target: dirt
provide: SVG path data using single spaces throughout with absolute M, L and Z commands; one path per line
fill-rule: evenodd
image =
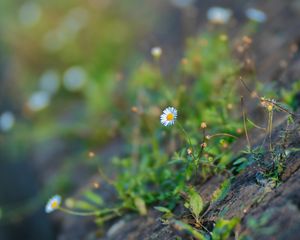
M 241 219 L 240 225 L 236 231 L 236 235 L 249 234 L 255 239 L 299 239 L 300 233 L 300 152 L 292 152 L 287 156 L 285 169 L 281 177 L 281 183 L 276 187 L 268 181 L 259 181 L 257 176 L 265 170 L 264 165 L 271 162 L 270 155 L 263 155 L 262 164 L 255 163 L 236 176 L 228 194 L 223 200 L 211 206 L 205 218 L 206 223 L 214 222 L 219 216 L 227 218 L 237 217 Z M 277 88 L 290 88 L 292 82 L 299 81 L 300 71 L 300 56 L 299 51 L 296 47 L 291 53 L 291 46 L 299 46 L 300 35 L 299 31 L 300 27 L 300 1 L 287 1 L 275 0 L 273 1 L 248 1 L 228 1 L 224 6 L 233 7 L 237 14 L 237 30 L 245 21 L 243 14 L 245 8 L 251 5 L 264 10 L 268 16 L 268 21 L 260 26 L 253 39 L 254 45 L 252 50 L 256 65 L 257 78 L 263 82 L 268 83 L 273 82 Z M 164 225 L 160 219 L 161 214 L 151 208 L 147 216 L 130 213 L 105 225 L 102 229 L 96 226 L 91 218 L 84 219 L 71 216 L 60 215 L 60 228 L 59 240 L 94 239 L 104 240 L 147 239 L 167 240 L 175 239 L 179 233 L 170 225 Z M 287 137 L 284 145 L 287 149 L 300 147 L 300 118 L 296 118 L 294 123 L 286 130 L 286 116 L 282 114 L 273 132 L 273 145 L 279 144 L 281 140 L 280 135 L 287 130 Z M 211 195 L 224 178 L 215 176 L 198 187 L 199 192 L 205 201 L 209 201 Z M 200 27 L 201 26 L 204 14 L 210 4 L 198 2 L 195 15 Z M 250 135 L 256 144 L 260 144 L 262 140 L 255 132 Z M 242 36 L 243 31 L 232 31 L 232 37 L 237 38 Z M 242 138 L 237 144 L 237 150 L 246 144 Z M 252 114 L 262 114 L 256 107 L 252 107 Z M 216 5 L 224 1 L 215 1 Z M 176 211 L 181 211 L 180 205 Z M 186 235 L 185 239 L 190 239 Z

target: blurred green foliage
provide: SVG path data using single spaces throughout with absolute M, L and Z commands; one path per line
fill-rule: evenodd
M 156 21 L 141 4 L 150 5 L 153 3 L 142 3 L 133 0 L 130 6 L 124 1 L 100 1 L 96 0 L 84 1 L 13 1 L 5 0 L 0 2 L 0 48 L 5 69 L 6 77 L 3 87 L 4 98 L 9 98 L 16 120 L 15 125 L 7 132 L 0 132 L 2 161 L 26 161 L 35 166 L 45 188 L 37 197 L 39 203 L 36 207 L 40 206 L 51 193 L 57 192 L 64 193 L 74 190 L 79 181 L 76 173 L 79 167 L 91 174 L 96 174 L 99 161 L 99 157 L 89 161 L 87 154 L 90 150 L 98 149 L 123 133 L 121 129 L 132 122 L 129 117 L 130 105 L 127 96 L 127 81 L 124 75 L 125 69 L 129 69 L 141 60 L 141 53 L 137 49 L 140 39 L 150 32 Z M 13 210 L 19 207 L 11 206 Z M 2 105 L 3 110 L 8 106 Z M 144 19 L 139 21 L 144 14 Z

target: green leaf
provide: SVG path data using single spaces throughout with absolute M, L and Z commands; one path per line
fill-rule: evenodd
M 177 163 L 183 163 L 183 160 L 181 159 L 175 159 L 168 162 L 169 165 L 179 164 Z
M 191 226 L 183 222 L 178 220 L 174 220 L 173 225 L 174 223 L 175 228 L 180 231 L 185 231 L 189 233 L 191 235 L 198 240 L 206 240 L 205 236 L 203 235 Z
M 160 217 L 165 220 L 169 219 L 173 217 L 173 213 L 167 208 L 161 206 L 157 206 L 153 208 L 155 209 L 163 213 L 165 213 Z
M 97 205 L 103 205 L 103 201 L 104 202 L 102 198 L 99 194 L 96 194 L 95 192 L 88 190 L 90 191 L 86 191 L 84 194 L 85 198 L 91 202 L 96 204 Z
M 156 206 L 153 208 L 161 212 L 166 213 L 170 213 L 171 211 L 167 208 L 160 206 Z
M 247 158 L 243 157 L 241 158 L 240 158 L 235 161 L 234 161 L 233 165 L 237 165 L 243 163 L 247 161 Z
M 203 208 L 203 201 L 200 195 L 194 190 L 193 189 L 190 193 L 189 205 L 192 212 L 196 219 L 197 220 L 199 220 L 199 217 L 201 212 Z
M 136 207 L 141 215 L 145 215 L 147 214 L 147 210 L 145 202 L 142 198 L 138 197 L 137 196 L 134 200 L 134 203 Z

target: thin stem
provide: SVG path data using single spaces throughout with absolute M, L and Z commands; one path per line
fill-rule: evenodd
M 205 128 L 202 128 L 203 137 L 200 151 L 197 157 L 199 160 L 199 162 L 202 156 L 204 151 L 204 146 L 205 148 L 204 143 L 205 145 L 206 135 Z M 199 169 L 199 164 L 197 164 L 196 167 L 196 174 L 198 173 Z
M 205 128 L 202 128 L 202 132 L 203 136 L 202 141 L 201 150 L 199 155 L 201 156 L 203 152 L 204 146 L 206 139 L 206 133 Z
M 98 170 L 101 178 L 102 176 L 103 180 L 107 182 L 108 184 L 113 185 L 116 183 L 108 177 L 102 170 L 101 168 L 98 168 Z
M 182 131 L 185 136 L 186 140 L 191 147 L 192 147 L 191 139 L 190 138 L 185 130 L 182 125 L 178 122 L 177 121 L 178 126 L 179 126 L 181 131 Z
M 203 224 L 199 222 L 199 223 L 204 230 L 211 236 L 211 234 L 209 230 L 205 227 L 204 226 Z
M 268 113 L 267 130 L 265 137 L 261 146 L 260 149 L 263 147 L 268 137 L 269 139 L 269 149 L 271 153 L 272 151 L 272 130 L 273 114 L 273 110 L 269 111 Z
M 249 150 L 251 151 L 251 145 L 249 137 L 247 128 L 246 123 L 247 118 L 244 106 L 244 101 L 242 96 L 241 99 L 241 104 L 242 110 L 243 120 L 243 124 L 246 137 L 248 145 Z M 243 83 L 242 79 L 241 80 Z
M 253 126 L 261 130 L 262 130 L 266 131 L 267 129 L 263 127 L 261 127 L 256 124 L 248 118 L 246 120 Z
M 118 213 L 119 211 L 119 209 L 113 208 L 114 209 L 99 210 L 95 211 L 97 210 L 90 212 L 80 212 L 76 211 L 61 207 L 59 207 L 59 211 L 60 210 L 63 212 L 74 215 L 79 216 L 99 216 L 103 214 L 112 213 L 110 212 Z
M 258 97 L 256 98 L 261 99 L 257 93 L 250 90 L 250 89 L 246 84 L 240 75 L 239 81 L 240 80 L 242 84 L 249 93 L 252 94 L 254 93 L 255 97 Z
M 101 217 L 101 221 L 104 222 L 105 222 L 117 217 L 118 216 L 120 216 L 120 214 L 114 213 L 111 214 L 104 217 Z
M 202 142 L 203 144 L 205 142 L 205 138 L 206 134 L 205 128 L 203 126 L 202 131 L 203 135 Z
M 229 137 L 231 137 L 237 139 L 239 138 L 235 136 L 227 133 L 215 133 L 217 134 L 209 135 L 207 136 L 209 140 L 210 139 L 214 137 L 224 136 Z
M 195 175 L 196 176 L 197 176 L 198 168 L 197 159 L 194 154 L 194 150 L 193 146 L 191 142 L 191 140 L 189 136 L 183 127 L 178 121 L 177 123 L 180 129 L 183 133 L 185 137 L 187 142 L 191 149 L 192 150 L 191 155 L 195 164 L 196 164 Z
M 193 146 L 191 142 L 191 140 L 189 136 L 183 127 L 178 121 L 177 123 L 180 128 L 180 129 L 183 133 L 186 139 L 186 142 L 187 140 L 189 146 L 191 147 L 192 151 L 191 155 L 192 155 L 194 161 L 196 161 L 196 156 L 195 158 Z
M 271 153 L 272 151 L 272 132 L 273 116 L 273 111 L 271 111 L 273 110 L 269 111 L 269 125 L 268 123 L 269 127 L 269 147 Z
M 268 117 L 266 129 L 267 129 L 266 134 L 262 143 L 260 147 L 260 151 L 262 149 L 265 144 L 267 139 L 270 135 L 270 110 L 268 113 Z
M 61 210 L 61 211 L 72 215 L 81 216 L 96 216 L 100 215 L 100 211 L 86 212 L 79 212 L 68 209 L 61 207 L 58 209 Z

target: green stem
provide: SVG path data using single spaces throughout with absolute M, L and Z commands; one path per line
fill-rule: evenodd
M 251 145 L 249 137 L 248 132 L 246 121 L 247 121 L 247 117 L 244 105 L 244 100 L 242 96 L 241 98 L 241 104 L 242 110 L 243 120 L 243 124 L 246 137 L 248 145 L 249 150 L 251 151 Z M 244 83 L 242 80 L 242 79 L 240 80 Z
M 252 121 L 248 118 L 247 119 L 247 120 L 250 124 L 258 129 L 266 131 L 266 128 L 262 127 L 259 126 Z
M 185 130 L 182 125 L 178 122 L 177 121 L 177 125 L 178 125 L 180 129 L 183 133 L 186 139 L 186 140 L 190 146 L 191 148 L 192 146 L 191 139 L 190 138 Z
M 237 139 L 237 137 L 233 135 L 226 133 L 216 133 L 218 134 L 208 135 L 208 139 L 212 139 L 211 138 L 220 136 L 231 137 Z
M 269 111 L 269 148 L 271 153 L 272 151 L 272 131 L 273 125 L 272 127 L 273 123 L 273 111 Z
M 268 138 L 269 138 L 271 142 L 271 138 L 270 134 L 271 134 L 270 128 L 272 128 L 271 123 L 271 118 L 272 116 L 271 111 L 268 111 L 268 116 L 267 125 L 266 130 L 267 128 L 266 134 L 262 143 L 260 147 L 260 151 L 262 149 L 266 142 Z M 271 144 L 270 146 L 270 152 L 271 150 Z
M 89 212 L 80 212 L 76 211 L 61 207 L 59 207 L 59 211 L 60 209 L 61 211 L 72 215 L 81 216 L 99 216 L 103 214 L 107 214 L 113 212 L 118 213 L 119 211 L 119 209 L 114 208 L 112 209 L 100 210 Z
M 115 185 L 115 181 L 111 180 L 102 170 L 101 168 L 98 168 L 98 171 L 100 175 L 100 178 L 101 176 L 103 180 L 107 182 L 107 183 L 111 185 Z
M 204 150 L 204 146 L 206 139 L 206 133 L 205 128 L 202 128 L 203 133 L 203 137 L 200 151 L 197 158 L 198 158 L 200 162 L 200 160 L 203 154 Z M 197 164 L 196 175 L 199 169 L 199 164 Z M 199 174 L 200 176 L 200 173 Z
M 183 127 L 178 121 L 177 124 L 178 125 L 180 129 L 183 133 L 188 144 L 191 149 L 192 152 L 191 155 L 195 164 L 196 164 L 195 175 L 197 176 L 198 169 L 198 165 L 196 161 L 197 159 L 194 154 L 194 150 L 193 146 L 191 142 L 191 140 L 189 136 Z

